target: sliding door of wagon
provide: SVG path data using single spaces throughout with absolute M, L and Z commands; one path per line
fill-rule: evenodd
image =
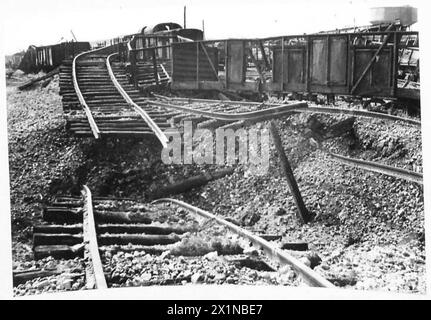
M 172 50 L 172 79 L 171 88 L 176 89 L 218 89 L 221 87 L 219 83 L 216 67 L 218 64 L 218 48 L 206 47 L 200 42 L 177 42 L 171 44 Z
M 365 69 L 379 48 L 377 47 L 372 48 L 368 47 L 355 47 L 353 50 L 354 54 L 353 61 L 354 69 L 354 73 L 352 87 L 357 83 L 359 83 L 352 94 L 363 96 L 376 95 L 387 96 L 391 96 L 392 84 L 392 50 L 388 48 L 383 49 L 366 74 L 362 76 Z
M 245 42 L 241 40 L 227 40 L 226 47 L 226 88 L 233 89 L 240 88 L 244 85 L 245 79 L 246 68 L 245 59 Z
M 344 94 L 348 92 L 348 56 L 349 52 L 348 47 L 348 36 L 330 35 L 326 35 L 324 36 L 310 37 L 310 53 L 309 76 L 310 85 L 309 90 L 313 92 L 325 93 Z
M 306 57 L 306 47 L 302 45 L 296 46 L 287 46 L 274 48 L 273 53 L 273 82 L 275 85 L 277 91 L 279 90 L 287 92 L 302 92 L 306 91 L 306 63 L 305 65 Z

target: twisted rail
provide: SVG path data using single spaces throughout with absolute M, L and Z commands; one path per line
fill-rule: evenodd
M 183 111 L 187 113 L 201 115 L 209 118 L 221 120 L 234 121 L 254 120 L 261 117 L 282 115 L 289 114 L 296 111 L 302 109 L 307 108 L 307 103 L 303 102 L 299 103 L 281 105 L 277 105 L 274 107 L 262 110 L 258 110 L 249 112 L 235 113 L 231 113 L 215 112 L 200 110 L 189 107 L 170 104 L 156 101 L 152 100 L 148 100 L 148 103 L 154 105 L 176 110 Z
M 100 258 L 94 217 L 91 191 L 85 184 L 83 187 L 82 194 L 84 198 L 83 230 L 84 243 L 86 247 L 86 253 L 89 261 L 87 261 L 86 284 L 87 289 L 95 289 L 93 288 L 102 289 L 107 288 L 107 285 L 103 270 L 102 263 Z
M 291 112 L 299 113 L 300 112 L 314 113 L 329 114 L 343 114 L 378 119 L 395 121 L 399 121 L 407 123 L 418 126 L 421 126 L 421 122 L 417 120 L 377 112 L 361 110 L 355 110 L 343 108 L 329 107 L 312 107 L 302 108 L 291 110 Z M 156 98 L 161 99 L 167 101 L 171 101 L 187 102 L 190 104 L 194 102 L 211 103 L 219 103 L 240 105 L 261 106 L 266 106 L 273 107 L 280 106 L 280 104 L 270 103 L 264 103 L 244 101 L 225 101 L 209 99 L 180 98 L 176 97 L 169 97 L 152 93 Z M 172 107 L 171 103 L 169 106 Z M 194 109 L 190 109 L 190 111 Z
M 206 218 L 216 221 L 217 223 L 226 227 L 231 231 L 250 240 L 253 244 L 262 248 L 268 256 L 284 265 L 290 265 L 301 277 L 309 286 L 318 287 L 332 288 L 335 286 L 320 275 L 315 272 L 297 259 L 284 252 L 280 249 L 275 247 L 269 242 L 260 237 L 255 235 L 250 232 L 208 212 L 176 199 L 164 198 L 153 201 L 153 203 L 160 203 L 164 202 L 173 203 L 183 208 Z

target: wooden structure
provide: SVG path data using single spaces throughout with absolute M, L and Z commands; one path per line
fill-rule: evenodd
M 395 98 L 400 97 L 419 98 L 419 90 L 408 89 L 398 85 L 400 66 L 402 56 L 411 53 L 418 67 L 418 33 L 403 31 L 380 31 L 382 32 L 337 33 L 302 35 L 249 40 L 241 39 L 202 41 L 192 43 L 176 43 L 172 45 L 172 89 L 187 89 L 268 92 L 283 93 L 296 92 Z M 192 46 L 196 47 L 196 52 L 201 52 L 197 60 L 196 55 L 184 54 Z M 195 73 L 196 77 L 184 76 L 184 73 L 189 74 Z M 217 64 L 223 59 L 223 66 Z M 200 68 L 206 71 L 195 72 Z M 212 64 L 214 68 L 204 67 Z M 416 39 L 413 43 L 410 38 Z

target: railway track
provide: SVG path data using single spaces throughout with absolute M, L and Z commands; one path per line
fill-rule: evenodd
M 83 255 L 86 266 L 85 279 L 87 289 L 134 285 L 205 283 L 231 283 L 300 285 L 300 283 L 315 287 L 333 287 L 332 283 L 325 279 L 287 251 L 279 248 L 278 237 L 267 235 L 258 235 L 220 217 L 175 199 L 160 199 L 150 204 L 143 204 L 127 199 L 111 199 L 92 197 L 90 190 L 84 185 L 81 197 L 57 197 L 53 203 L 45 208 L 43 217 L 46 223 L 34 227 L 33 233 L 34 254 L 37 259 L 49 256 L 57 258 L 71 258 Z M 291 272 L 288 280 L 281 275 L 287 271 Z M 128 270 L 123 270 L 126 263 Z
M 397 121 L 416 126 L 421 126 L 420 121 L 371 111 L 331 107 L 309 107 L 306 102 L 286 104 L 263 103 L 239 101 L 227 101 L 203 99 L 179 98 L 168 97 L 152 93 L 155 99 L 148 99 L 142 103 L 147 106 L 149 105 L 170 116 L 168 120 L 172 127 L 184 120 L 193 120 L 200 128 L 210 127 L 214 128 L 232 124 L 234 122 L 240 122 L 244 124 L 249 124 L 257 122 L 298 113 L 342 114 L 384 120 Z
M 93 136 L 97 139 L 101 136 L 118 135 L 151 135 L 156 134 L 162 142 L 164 140 L 160 130 L 169 126 L 160 113 L 154 112 L 147 114 L 144 110 L 135 108 L 126 100 L 118 90 L 118 86 L 129 90 L 129 95 L 137 102 L 143 99 L 128 81 L 126 75 L 118 75 L 116 84 L 112 80 L 110 74 L 111 70 L 107 59 L 112 52 L 111 46 L 78 54 L 70 64 L 62 67 L 60 71 L 60 91 L 67 120 L 67 126 L 70 131 L 79 136 Z
M 297 259 L 278 248 L 263 238 L 253 234 L 253 233 L 238 226 L 222 218 L 179 200 L 167 198 L 155 200 L 154 204 L 162 202 L 172 203 L 198 215 L 216 222 L 217 223 L 224 226 L 229 229 L 228 230 L 245 238 L 257 247 L 259 247 L 272 259 L 277 261 L 281 266 L 288 265 L 293 267 L 293 268 L 307 285 L 315 287 L 332 287 L 332 284 L 318 274 L 314 272 L 303 263 Z
M 200 118 L 195 120 L 222 120 L 226 122 L 241 120 L 252 120 L 257 121 L 282 115 L 294 108 L 302 108 L 307 107 L 305 103 L 282 105 L 264 110 L 252 107 L 253 111 L 244 112 L 244 106 L 240 103 L 233 106 L 222 103 L 211 103 L 207 105 L 200 106 L 198 111 L 190 113 L 188 109 L 172 108 L 156 100 L 143 97 L 133 85 L 129 84 L 126 71 L 120 62 L 113 62 L 116 55 L 108 47 L 82 53 L 74 58 L 71 66 L 63 65 L 60 71 L 60 90 L 67 121 L 67 128 L 73 133 L 80 136 L 93 136 L 98 139 L 101 135 L 155 135 L 164 147 L 168 140 L 162 131 L 185 119 L 189 119 L 191 114 L 197 114 Z
M 232 123 L 248 124 L 297 113 L 343 114 L 384 120 L 399 121 L 412 125 L 420 126 L 420 121 L 381 113 L 367 111 L 328 107 L 310 107 L 304 102 L 288 104 L 279 104 L 180 98 L 171 98 L 154 94 L 155 98 L 144 97 L 129 81 L 127 72 L 123 64 L 116 59 L 118 55 L 112 47 L 105 47 L 79 54 L 68 64 L 63 65 L 60 70 L 60 90 L 67 121 L 67 128 L 73 133 L 80 136 L 93 136 L 97 139 L 101 136 L 119 135 L 128 136 L 143 136 L 154 135 L 164 147 L 168 141 L 162 130 L 172 127 L 181 128 L 181 122 L 185 120 L 192 120 L 202 128 L 209 127 L 213 128 L 236 125 Z
M 265 103 L 238 101 L 226 101 L 202 99 L 168 97 L 160 95 L 152 94 L 159 100 L 148 102 L 152 104 L 165 107 L 169 109 L 181 110 L 190 114 L 195 114 L 209 117 L 214 119 L 225 120 L 227 119 L 226 115 L 221 115 L 215 112 L 202 112 L 199 108 L 199 104 L 215 104 L 219 103 L 223 104 L 227 107 L 237 105 L 233 110 L 237 112 L 241 110 L 262 110 L 263 115 L 271 116 L 274 110 L 274 118 L 278 115 L 290 115 L 296 113 L 300 113 L 339 114 L 384 120 L 397 121 L 416 126 L 420 126 L 421 122 L 414 119 L 401 117 L 388 114 L 370 111 L 333 107 L 310 107 L 305 103 L 285 104 Z M 237 119 L 234 115 L 229 121 L 246 120 L 254 120 L 256 117 L 250 117 L 243 119 Z M 229 108 L 227 114 L 234 113 Z M 239 118 L 242 116 L 236 116 Z
M 89 289 L 121 286 L 199 283 L 230 283 L 298 285 L 302 283 L 317 287 L 333 287 L 332 283 L 315 272 L 291 252 L 282 249 L 281 236 L 261 234 L 241 227 L 232 222 L 186 203 L 175 199 L 160 199 L 150 204 L 140 204 L 130 199 L 112 199 L 94 198 L 88 188 L 84 186 L 81 197 L 58 197 L 44 211 L 45 224 L 34 226 L 33 234 L 34 256 L 38 259 L 46 257 L 64 258 L 85 257 L 85 287 Z M 228 127 L 236 124 L 243 125 L 298 113 L 344 114 L 391 121 L 400 121 L 409 125 L 420 126 L 420 121 L 367 111 L 327 107 L 310 107 L 304 102 L 288 104 L 278 104 L 178 98 L 173 98 L 154 94 L 154 98 L 143 97 L 139 91 L 129 84 L 125 68 L 108 47 L 79 54 L 69 65 L 61 68 L 61 91 L 65 110 L 68 114 L 68 129 L 78 135 L 99 137 L 113 135 L 155 136 L 164 147 L 168 141 L 162 130 L 170 127 L 181 128 L 182 121 L 191 120 L 200 127 Z M 344 164 L 422 184 L 422 174 L 371 162 L 325 152 L 330 158 Z M 279 280 L 286 269 L 290 272 L 289 279 Z M 211 243 L 211 238 L 221 239 L 216 246 Z M 235 276 L 224 276 L 226 270 Z M 202 249 L 200 244 L 211 244 Z M 198 270 L 192 268 L 200 266 Z
M 69 118 L 68 128 L 77 135 L 93 136 L 97 138 L 101 135 L 155 135 L 162 146 L 166 146 L 168 141 L 162 129 L 173 127 L 181 130 L 181 123 L 185 120 L 190 120 L 197 124 L 199 128 L 238 127 L 282 116 L 287 116 L 298 113 L 342 114 L 391 121 L 397 121 L 416 126 L 421 126 L 420 121 L 376 112 L 332 107 L 309 107 L 305 102 L 289 104 L 262 103 L 238 101 L 226 101 L 169 97 L 153 94 L 155 98 L 151 99 L 142 96 L 138 90 L 128 83 L 126 70 L 120 62 L 116 61 L 117 53 L 112 53 L 109 47 L 82 53 L 74 58 L 72 65 L 72 73 L 73 93 L 69 85 L 61 88 L 65 110 L 77 109 L 77 99 L 86 116 Z M 422 175 L 409 171 L 372 162 L 368 162 L 328 153 L 332 159 L 345 164 L 415 182 L 422 183 Z M 61 70 L 62 82 L 67 81 L 66 70 Z
M 284 249 L 283 236 L 240 226 L 235 220 L 216 215 L 176 199 L 164 198 L 145 204 L 132 200 L 94 197 L 88 187 L 84 186 L 80 197 L 74 196 L 57 197 L 43 211 L 44 223 L 33 227 L 34 255 L 36 259 L 83 257 L 86 289 L 95 289 L 122 286 L 185 284 L 189 283 L 278 284 L 294 286 L 304 284 L 315 287 L 333 287 L 332 283 L 314 271 L 312 261 L 306 262 L 293 252 Z M 67 60 L 60 68 L 60 90 L 69 131 L 78 136 L 99 138 L 109 136 L 122 136 L 155 137 L 163 147 L 169 142 L 163 131 L 169 128 L 182 129 L 183 121 L 190 120 L 200 128 L 234 128 L 276 118 L 305 113 L 344 115 L 399 122 L 407 125 L 420 126 L 420 121 L 370 111 L 341 108 L 309 106 L 306 102 L 283 104 L 180 98 L 152 94 L 152 98 L 143 95 L 143 91 L 149 93 L 153 87 L 169 83 L 173 64 L 152 62 L 134 61 L 134 86 L 131 82 L 129 71 L 119 59 L 114 45 L 79 53 L 73 60 Z M 346 165 L 422 184 L 422 174 L 373 162 L 338 155 L 321 149 L 331 159 Z M 260 73 L 257 63 L 253 61 L 257 71 L 247 80 L 255 80 L 259 75 L 263 84 L 267 75 Z M 197 47 L 196 78 L 199 79 L 199 47 Z M 204 46 L 202 46 L 214 72 L 218 75 Z M 283 51 L 286 39 L 281 38 Z M 144 51 L 155 48 L 140 48 Z M 282 61 L 282 74 L 285 69 Z
M 171 98 L 155 94 L 156 98 L 160 101 L 152 101 L 149 103 L 169 109 L 179 110 L 186 113 L 177 117 L 182 120 L 187 119 L 191 119 L 198 122 L 200 127 L 211 127 L 224 126 L 229 127 L 233 124 L 239 127 L 243 125 L 248 125 L 257 121 L 270 119 L 279 116 L 284 116 L 299 113 L 342 114 L 389 121 L 397 121 L 416 126 L 420 126 L 421 122 L 413 119 L 400 117 L 381 113 L 363 110 L 356 110 L 332 107 L 308 107 L 306 103 L 301 103 L 289 105 L 269 104 L 246 102 L 222 102 L 225 108 L 223 112 L 208 111 L 205 107 L 198 106 L 209 102 L 205 99 Z M 370 171 L 421 184 L 423 184 L 423 174 L 370 161 L 362 160 L 336 154 L 320 149 L 324 152 L 333 160 L 350 166 Z M 219 100 L 210 100 L 214 104 L 220 104 Z M 249 110 L 245 112 L 238 112 L 242 110 Z
M 68 127 L 72 132 L 79 135 L 99 137 L 101 135 L 155 135 L 163 147 L 167 145 L 168 140 L 162 130 L 171 127 L 181 128 L 181 122 L 185 120 L 191 120 L 201 128 L 233 127 L 247 125 L 257 122 L 298 113 L 342 114 L 391 121 L 397 121 L 411 125 L 420 126 L 420 121 L 371 111 L 329 107 L 310 107 L 305 103 L 281 104 L 182 98 L 170 97 L 153 94 L 154 99 L 144 98 L 134 86 L 128 83 L 126 70 L 122 64 L 114 59 L 119 55 L 112 51 L 112 47 L 105 47 L 77 55 L 71 64 L 71 75 L 67 71 L 67 65 L 60 70 L 64 110 L 75 110 L 80 106 L 84 111 L 81 116 L 69 118 Z M 328 153 L 333 159 L 346 164 L 416 182 L 421 184 L 423 175 L 405 170 L 374 163 L 349 158 Z

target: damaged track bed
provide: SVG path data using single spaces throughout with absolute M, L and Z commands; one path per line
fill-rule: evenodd
M 252 284 L 305 285 L 321 287 L 332 287 L 332 284 L 311 269 L 301 261 L 280 248 L 277 237 L 255 234 L 221 218 L 180 201 L 172 199 L 160 199 L 151 204 L 143 204 L 127 199 L 92 198 L 89 189 L 84 186 L 82 197 L 57 197 L 53 203 L 44 209 L 44 220 L 50 224 L 35 225 L 33 237 L 35 258 L 40 259 L 50 256 L 59 259 L 71 259 L 77 256 L 84 256 L 85 266 L 85 287 L 89 289 L 110 287 L 158 285 L 183 285 L 189 283 L 220 284 Z M 95 221 L 92 225 L 92 215 Z

